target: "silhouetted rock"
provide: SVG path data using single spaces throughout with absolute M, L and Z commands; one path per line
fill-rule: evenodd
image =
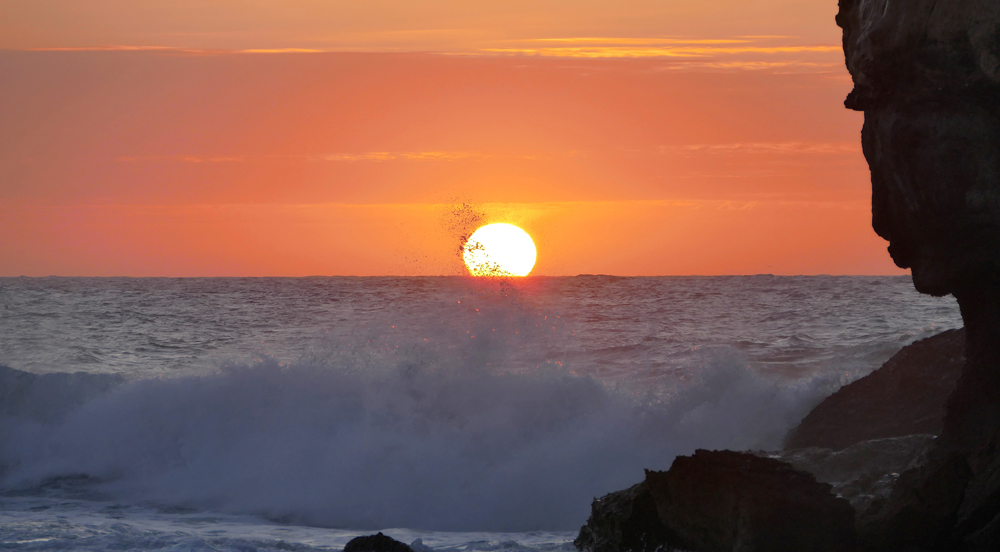
M 965 334 L 963 330 L 949 330 L 932 337 L 918 341 L 903 348 L 880 368 L 867 376 L 846 385 L 816 406 L 786 438 L 785 450 L 812 447 L 840 450 L 864 441 L 920 434 L 938 435 L 942 432 L 946 400 L 955 388 L 965 362 Z
M 374 535 L 362 536 L 354 538 L 345 545 L 344 552 L 414 552 L 411 547 L 380 532 Z
M 994 0 L 909 0 L 903 3 L 886 0 L 841 0 L 837 22 L 842 28 L 846 63 L 856 84 L 845 105 L 866 112 L 861 142 L 872 173 L 873 205 L 873 227 L 879 235 L 890 241 L 889 251 L 898 265 L 912 268 L 915 286 L 921 291 L 938 295 L 950 294 L 965 283 L 977 283 L 986 272 L 996 274 L 1000 261 L 1000 189 L 996 171 L 1000 165 L 1000 116 L 1000 4 Z
M 660 521 L 656 506 L 644 481 L 625 490 L 612 493 L 593 501 L 591 514 L 586 525 L 582 527 L 574 545 L 580 550 L 587 552 L 654 552 L 669 547 L 668 543 L 677 541 Z
M 995 550 L 1000 538 L 1000 465 L 997 442 L 1000 429 L 1000 3 L 993 0 L 841 0 L 837 22 L 843 29 L 845 57 L 856 85 L 845 105 L 866 112 L 861 144 L 872 174 L 873 228 L 890 242 L 889 251 L 898 266 L 911 268 L 916 289 L 935 295 L 954 294 L 961 308 L 966 330 L 966 364 L 947 405 L 942 431 L 923 465 L 903 473 L 889 498 L 872 505 L 858 521 L 862 540 L 867 550 Z
M 693 456 L 676 458 L 668 472 L 647 471 L 645 482 L 654 500 L 661 522 L 678 541 L 666 543 L 676 547 L 704 552 L 755 551 L 781 552 L 786 551 L 854 551 L 857 545 L 854 523 L 854 512 L 848 502 L 831 494 L 831 485 L 818 482 L 812 475 L 795 469 L 787 463 L 746 453 L 698 450 Z

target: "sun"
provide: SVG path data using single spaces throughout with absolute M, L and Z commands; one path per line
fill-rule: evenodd
M 530 236 L 519 227 L 504 223 L 493 223 L 479 228 L 470 237 L 463 247 L 463 259 L 472 276 L 498 276 L 503 277 L 512 276 L 525 277 L 531 272 L 536 260 L 536 248 Z

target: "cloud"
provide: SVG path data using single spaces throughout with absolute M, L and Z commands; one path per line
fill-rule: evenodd
M 747 143 L 704 144 L 692 144 L 680 146 L 660 146 L 658 150 L 660 154 L 671 153 L 698 153 L 721 154 L 741 153 L 752 154 L 819 154 L 823 155 L 838 154 L 852 154 L 861 153 L 860 145 L 852 142 L 813 143 L 801 142 L 749 142 Z
M 233 50 L 229 49 L 207 49 L 187 48 L 168 46 L 136 45 L 104 45 L 100 46 L 60 47 L 25 48 L 19 51 L 42 52 L 146 52 L 195 55 L 228 55 L 251 54 L 276 54 L 299 53 L 321 53 L 327 50 L 300 48 L 262 48 L 240 49 Z
M 642 46 L 600 46 L 516 48 L 487 48 L 480 51 L 487 53 L 534 55 L 546 57 L 601 58 L 653 58 L 657 57 L 674 58 L 698 58 L 722 55 L 753 54 L 791 54 L 840 52 L 842 47 L 830 45 L 802 46 L 697 46 L 693 45 L 675 46 L 654 45 Z

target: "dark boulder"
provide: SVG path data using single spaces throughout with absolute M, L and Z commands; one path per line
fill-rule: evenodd
M 948 330 L 932 337 L 915 342 L 903 348 L 880 368 L 867 376 L 846 385 L 816 406 L 786 438 L 785 450 L 815 447 L 837 451 L 865 441 L 921 434 L 939 435 L 942 431 L 946 402 L 961 374 L 965 360 L 965 330 Z
M 345 545 L 344 552 L 414 552 L 411 547 L 380 532 L 374 535 L 362 536 L 354 538 Z
M 670 548 L 668 543 L 679 542 L 660 521 L 655 502 L 645 482 L 621 491 L 615 492 L 594 500 L 592 504 L 592 512 L 586 525 L 582 527 L 574 545 L 580 550 L 587 552 L 653 552 Z
M 808 550 L 817 552 L 854 551 L 857 545 L 854 523 L 854 512 L 848 502 L 832 494 L 830 485 L 818 482 L 812 475 L 795 469 L 787 463 L 746 453 L 698 450 L 693 456 L 676 458 L 668 472 L 647 471 L 645 482 L 654 500 L 661 521 L 678 541 L 669 544 L 681 548 L 705 552 L 755 551 L 788 552 Z

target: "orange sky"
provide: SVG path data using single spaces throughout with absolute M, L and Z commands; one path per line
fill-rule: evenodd
M 0 2 L 0 190 L 0 275 L 166 275 L 461 274 L 458 238 L 478 222 L 513 222 L 530 231 L 539 246 L 539 274 L 899 274 L 870 227 L 868 170 L 859 148 L 860 116 L 841 107 L 850 85 L 839 51 L 834 2 L 594 2 L 322 1 Z

